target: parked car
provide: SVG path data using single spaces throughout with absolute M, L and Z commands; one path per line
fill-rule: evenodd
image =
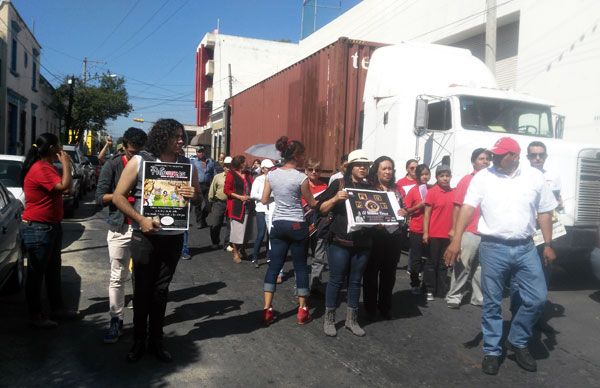
M 100 162 L 97 155 L 91 155 L 87 157 L 89 160 L 92 166 L 94 166 L 95 171 L 96 181 L 96 183 L 98 179 L 102 168 L 102 164 Z
M 13 155 L 0 155 L 0 180 L 5 186 L 24 206 L 25 204 L 25 199 L 21 181 L 21 174 L 25 157 Z
M 97 180 L 95 168 L 87 156 L 84 156 L 82 165 L 83 167 L 83 173 L 84 177 L 83 181 L 85 182 L 85 192 L 92 191 L 96 186 Z
M 74 213 L 75 209 L 79 207 L 79 200 L 81 196 L 81 192 L 82 176 L 79 174 L 77 174 L 74 164 L 71 165 L 72 177 L 72 185 L 70 189 L 63 192 L 63 204 L 64 216 L 68 218 L 72 217 Z M 59 174 L 62 176 L 62 163 L 57 161 L 53 163 Z
M 22 241 L 20 231 L 21 216 L 23 209 L 23 204 L 17 199 L 13 195 L 4 184 L 0 182 L 0 290 L 10 292 L 16 292 L 21 289 L 24 281 L 24 270 L 25 250 Z
M 73 176 L 75 180 L 76 174 L 81 181 L 80 184 L 80 189 L 78 192 L 80 198 L 85 194 L 89 186 L 89 177 L 85 170 L 84 161 L 84 156 L 81 150 L 78 146 L 74 145 L 63 145 L 63 150 L 68 153 L 71 158 L 74 169 L 75 174 Z

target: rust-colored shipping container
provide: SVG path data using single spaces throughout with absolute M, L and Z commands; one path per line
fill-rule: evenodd
M 351 151 L 358 146 L 361 134 L 363 104 L 362 99 L 369 60 L 373 51 L 384 44 L 339 38 L 340 39 L 298 62 L 234 96 L 228 100 L 229 117 L 227 121 L 228 131 L 229 155 L 241 154 L 252 145 L 264 143 L 273 144 L 281 135 L 287 135 L 291 139 L 302 141 L 306 147 L 306 156 L 320 160 L 324 172 L 334 172 L 342 155 Z

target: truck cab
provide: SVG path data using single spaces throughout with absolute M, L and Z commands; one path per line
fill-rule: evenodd
M 364 97 L 364 121 L 361 146 L 373 157 L 387 155 L 393 158 L 398 166 L 402 166 L 406 160 L 414 158 L 434 169 L 439 164 L 448 164 L 452 167 L 454 187 L 464 175 L 471 172 L 470 154 L 475 148 L 492 146 L 499 137 L 510 136 L 519 142 L 522 151 L 520 164 L 529 164 L 526 155 L 528 144 L 535 140 L 543 142 L 547 146 L 548 157 L 544 168 L 560 178 L 562 206 L 558 211 L 558 217 L 567 230 L 567 235 L 556 240 L 557 246 L 591 252 L 597 244 L 600 221 L 600 145 L 571 143 L 562 139 L 564 118 L 552 112 L 552 104 L 544 100 L 510 90 L 498 89 L 494 78 L 485 65 L 467 50 L 437 45 L 407 43 L 377 49 L 373 54 L 367 76 Z

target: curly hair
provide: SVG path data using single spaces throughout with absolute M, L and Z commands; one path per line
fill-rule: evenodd
M 386 156 L 381 156 L 376 159 L 371 166 L 369 172 L 367 176 L 367 180 L 371 183 L 371 185 L 375 186 L 379 183 L 378 181 L 377 174 L 380 164 L 385 161 L 389 161 L 392 165 L 392 169 L 393 171 L 392 176 L 390 181 L 387 185 L 388 188 L 394 188 L 396 180 L 395 175 L 395 163 L 390 157 Z
M 178 130 L 182 131 L 184 138 L 185 136 L 185 131 L 183 125 L 175 119 L 159 119 L 152 127 L 148 135 L 146 146 L 146 150 L 155 156 L 160 156 L 167 148 L 170 140 L 176 138 Z
M 277 140 L 276 145 L 276 149 L 280 152 L 281 156 L 284 160 L 284 162 L 288 162 L 296 159 L 305 152 L 305 146 L 301 142 L 294 140 L 289 140 L 287 136 L 282 136 Z

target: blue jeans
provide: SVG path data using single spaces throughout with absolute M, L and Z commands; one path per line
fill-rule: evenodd
M 253 260 L 258 260 L 260 248 L 264 239 L 264 238 L 267 233 L 267 229 L 265 216 L 265 212 L 256 212 L 257 235 L 254 243 L 253 252 Z M 269 242 L 269 238 L 267 234 L 267 257 L 269 257 L 268 252 Z
M 306 222 L 280 221 L 274 221 L 270 234 L 270 262 L 265 276 L 264 287 L 264 292 L 275 292 L 276 288 L 276 280 L 279 273 L 283 267 L 289 249 L 291 253 L 295 273 L 296 281 L 297 295 L 301 297 L 309 295 L 308 280 L 309 272 L 307 262 L 307 252 L 308 226 Z
M 482 330 L 484 342 L 483 348 L 486 355 L 502 355 L 501 341 L 503 326 L 501 306 L 504 288 L 506 284 L 514 284 L 511 298 L 511 309 L 513 313 L 508 341 L 517 348 L 522 348 L 526 347 L 531 336 L 533 327 L 543 312 L 547 295 L 547 290 L 544 275 L 536 248 L 531 241 L 517 244 L 508 242 L 490 241 L 483 237 L 480 246 L 480 257 L 483 299 L 482 324 Z
M 358 308 L 361 290 L 361 284 L 363 273 L 369 258 L 370 249 L 354 247 L 343 247 L 330 242 L 328 252 L 329 276 L 326 291 L 326 307 L 333 309 L 337 307 L 339 293 L 348 278 L 347 299 L 347 304 L 349 308 Z
M 63 303 L 61 285 L 61 259 L 62 237 L 62 228 L 60 223 L 53 224 L 32 222 L 30 223 L 21 223 L 20 229 L 22 238 L 27 252 L 27 266 L 26 295 L 29 313 L 33 316 L 42 312 L 41 292 L 44 281 L 51 310 L 56 311 L 64 308 Z
M 188 230 L 186 230 L 183 235 L 183 238 L 182 255 L 190 255 L 190 251 L 188 246 L 189 236 Z

